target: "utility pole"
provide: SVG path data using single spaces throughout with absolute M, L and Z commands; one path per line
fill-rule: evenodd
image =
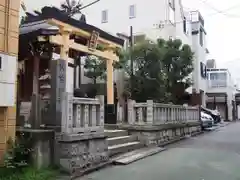
M 133 82 L 134 70 L 134 66 L 133 59 L 132 55 L 134 42 L 133 35 L 133 28 L 134 27 L 130 26 L 130 34 L 129 38 L 130 44 L 130 57 L 129 55 L 131 66 L 131 70 L 130 83 L 131 87 L 130 87 L 131 89 L 131 93 L 133 90 Z

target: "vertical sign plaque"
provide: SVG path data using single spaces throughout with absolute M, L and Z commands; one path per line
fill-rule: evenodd
M 62 123 L 62 99 L 63 96 L 62 95 L 65 91 L 66 93 L 66 73 L 67 63 L 65 60 L 59 59 L 57 60 L 55 60 L 51 61 L 51 102 L 50 100 L 51 106 L 51 116 L 52 116 L 50 124 L 57 127 L 61 129 Z

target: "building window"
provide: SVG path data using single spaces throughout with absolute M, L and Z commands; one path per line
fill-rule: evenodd
M 2 70 L 2 57 L 0 55 L 0 70 Z
M 200 61 L 200 66 L 201 74 L 202 78 L 207 78 L 207 69 L 205 64 L 201 62 Z
M 169 0 L 169 6 L 173 9 L 175 9 L 175 0 Z
M 175 12 L 170 6 L 169 8 L 169 19 L 170 23 L 175 24 Z
M 200 36 L 199 34 L 200 41 L 200 45 L 203 46 L 203 31 L 204 30 L 200 29 Z
M 227 85 L 227 73 L 225 72 L 217 72 L 215 73 L 210 73 L 210 78 L 211 86 L 214 87 L 226 87 Z
M 187 33 L 187 21 L 185 16 L 183 19 L 183 30 L 186 35 Z
M 210 73 L 210 80 L 227 80 L 227 73 L 225 72 L 219 72 L 215 73 Z
M 129 8 L 129 18 L 131 19 L 136 17 L 136 5 L 130 5 Z
M 109 11 L 105 10 L 103 11 L 102 12 L 102 23 L 107 23 L 108 21 L 108 12 Z

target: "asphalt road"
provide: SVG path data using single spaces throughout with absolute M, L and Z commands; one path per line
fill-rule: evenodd
M 240 122 L 238 123 L 232 123 L 213 132 L 211 132 L 195 137 L 190 138 L 173 145 L 170 145 L 167 150 L 156 155 L 148 157 L 144 159 L 128 165 L 122 166 L 114 166 L 106 168 L 90 174 L 84 177 L 80 178 L 80 180 L 153 180 L 240 180 Z

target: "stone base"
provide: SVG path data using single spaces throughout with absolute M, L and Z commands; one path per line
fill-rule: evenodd
M 19 128 L 21 129 L 17 129 L 17 133 L 24 133 L 27 138 L 28 136 L 31 142 L 32 153 L 31 154 L 31 164 L 38 168 L 44 168 L 54 165 L 54 140 L 54 132 L 53 130 L 35 129 L 31 129 Z
M 155 145 L 161 145 L 167 143 L 165 142 L 169 142 L 180 139 L 185 136 L 188 135 L 194 134 L 198 132 L 201 132 L 201 127 L 200 123 L 197 123 L 193 124 L 167 124 L 156 126 L 130 126 L 124 129 L 128 129 L 129 133 L 137 136 L 139 141 L 146 146 Z
M 59 161 L 60 169 L 67 173 L 72 177 L 82 176 L 85 172 L 90 170 L 106 164 L 109 162 L 108 147 L 106 138 L 103 133 L 92 133 L 87 135 L 75 134 L 70 134 L 58 135 L 57 140 L 57 148 L 58 152 L 54 152 L 59 155 L 55 158 Z

